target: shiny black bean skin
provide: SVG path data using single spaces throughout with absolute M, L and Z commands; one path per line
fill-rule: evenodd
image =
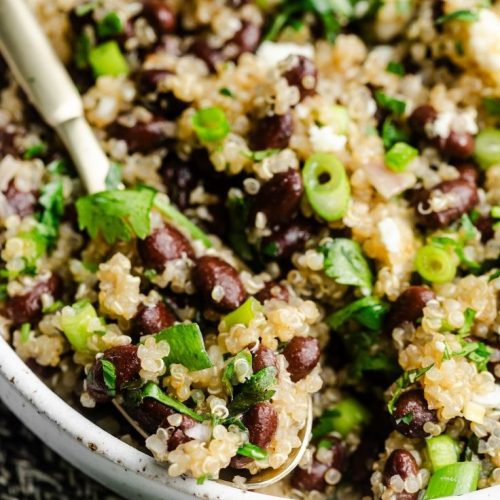
M 146 335 L 151 335 L 159 332 L 162 330 L 171 326 L 176 322 L 177 318 L 163 302 L 159 302 L 156 304 L 149 306 L 142 305 L 134 318 L 134 329 L 139 336 Z
M 301 101 L 310 96 L 314 95 L 316 92 L 318 73 L 316 66 L 312 60 L 304 56 L 292 56 L 293 60 L 293 65 L 283 75 L 290 86 L 295 86 L 299 89 Z
M 278 413 L 271 403 L 267 402 L 260 402 L 255 405 L 243 415 L 242 421 L 247 428 L 249 433 L 249 442 L 260 447 L 260 448 L 267 449 L 271 443 L 275 435 L 278 425 Z
M 428 433 L 424 430 L 424 426 L 427 422 L 436 423 L 437 419 L 436 411 L 429 408 L 426 400 L 423 391 L 419 389 L 414 389 L 405 392 L 400 396 L 396 402 L 394 411 L 392 417 L 394 428 L 406 437 L 415 438 L 420 438 L 427 437 Z M 402 419 L 411 413 L 411 422 L 405 423 Z
M 311 237 L 311 226 L 305 221 L 298 220 L 283 226 L 278 229 L 273 231 L 271 235 L 263 238 L 261 245 L 262 253 L 267 257 L 278 259 L 287 259 L 291 257 L 293 253 L 304 249 L 306 243 Z
M 391 331 L 398 326 L 407 321 L 410 322 L 414 322 L 422 316 L 425 305 L 431 300 L 435 299 L 435 295 L 433 291 L 426 287 L 420 286 L 411 286 L 403 292 L 391 306 L 391 308 L 386 319 L 387 330 Z
M 261 370 L 270 366 L 274 366 L 278 370 L 278 364 L 276 355 L 273 349 L 267 347 L 261 344 L 260 343 L 256 350 L 252 351 L 252 365 L 253 373 L 256 373 Z
M 124 140 L 127 144 L 129 152 L 135 152 L 148 153 L 165 145 L 166 138 L 165 135 L 165 129 L 167 122 L 163 118 L 155 117 L 149 122 L 138 122 L 132 126 L 127 126 L 120 123 L 115 123 L 108 128 L 109 135 L 117 139 Z
M 434 123 L 437 118 L 437 112 L 434 107 L 428 104 L 424 104 L 414 109 L 408 120 L 408 123 L 412 131 L 416 136 L 421 137 L 427 137 L 426 127 L 430 124 Z
M 250 139 L 250 148 L 255 151 L 270 149 L 283 149 L 288 147 L 294 129 L 292 113 L 286 113 L 282 115 L 273 115 L 264 117 L 258 120 L 252 133 Z
M 383 481 L 386 486 L 390 486 L 390 478 L 396 475 L 398 475 L 404 480 L 411 476 L 417 476 L 419 469 L 418 464 L 413 456 L 409 451 L 402 449 L 396 449 L 389 456 L 385 465 L 383 473 Z M 404 491 L 402 492 L 396 493 L 396 500 L 415 500 L 418 496 L 418 492 L 410 493 Z
M 294 337 L 286 346 L 282 353 L 288 362 L 287 370 L 290 374 L 292 381 L 296 382 L 306 377 L 315 367 L 318 364 L 320 356 L 320 349 L 318 340 L 311 337 Z
M 274 281 L 270 281 L 265 284 L 264 288 L 255 294 L 255 298 L 260 302 L 263 303 L 274 298 L 283 301 L 288 302 L 290 298 L 290 293 L 286 287 Z

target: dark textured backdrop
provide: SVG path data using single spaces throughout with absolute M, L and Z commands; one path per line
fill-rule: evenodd
M 0 402 L 0 500 L 64 500 L 68 499 L 101 500 L 119 500 L 119 498 L 75 469 L 48 448 L 26 428 Z

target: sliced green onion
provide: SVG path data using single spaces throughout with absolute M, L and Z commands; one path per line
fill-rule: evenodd
M 81 301 L 73 304 L 72 309 L 73 313 L 63 311 L 60 320 L 61 329 L 76 352 L 84 352 L 88 350 L 87 345 L 88 339 L 96 332 L 94 327 L 90 327 L 90 323 L 98 319 L 97 312 L 90 302 L 86 301 Z
M 30 323 L 23 323 L 20 328 L 20 337 L 21 343 L 26 343 L 29 339 L 30 334 L 31 330 L 31 326 Z
M 100 37 L 109 37 L 117 35 L 123 32 L 123 24 L 120 18 L 116 12 L 110 12 L 97 24 L 97 32 Z
M 362 425 L 370 420 L 370 414 L 358 401 L 353 398 L 347 398 L 342 401 L 332 408 L 325 411 L 312 431 L 312 435 L 314 439 L 318 438 L 333 431 L 340 433 L 344 437 L 354 431 L 359 430 Z
M 491 212 L 490 212 L 492 217 L 496 219 L 499 218 L 500 218 L 500 206 L 498 205 L 491 207 Z
M 164 340 L 169 344 L 170 350 L 168 355 L 164 360 L 167 367 L 174 363 L 181 364 L 186 367 L 189 371 L 196 371 L 211 368 L 213 364 L 205 348 L 203 337 L 198 325 L 195 323 L 188 324 L 184 323 L 172 326 L 163 330 L 159 333 L 155 335 L 156 342 Z
M 230 132 L 230 125 L 224 112 L 220 107 L 210 107 L 209 108 L 199 109 L 194 115 L 192 121 L 195 132 L 200 140 L 206 142 L 212 142 L 222 140 Z
M 238 449 L 237 454 L 257 460 L 263 460 L 267 458 L 268 454 L 264 449 L 260 447 L 250 443 L 246 443 L 246 444 L 242 446 Z
M 249 297 L 243 304 L 233 311 L 225 316 L 223 320 L 225 324 L 228 329 L 237 324 L 241 324 L 247 327 L 251 321 L 255 317 L 256 313 L 262 310 L 262 304 L 253 297 Z
M 118 43 L 112 39 L 111 41 L 101 44 L 90 49 L 88 56 L 90 65 L 96 78 L 103 75 L 117 76 L 129 73 L 129 67 L 126 59 L 120 50 Z
M 494 165 L 500 165 L 500 130 L 492 128 L 485 128 L 476 136 L 475 147 L 475 158 L 482 169 L 487 169 Z
M 314 211 L 327 221 L 334 221 L 343 217 L 347 210 L 350 197 L 350 184 L 343 165 L 335 155 L 327 153 L 316 153 L 311 156 L 305 164 L 302 173 L 306 195 Z
M 387 167 L 393 171 L 397 172 L 401 172 L 405 170 L 410 163 L 418 156 L 418 150 L 407 144 L 403 142 L 397 142 L 392 146 L 390 150 L 385 153 L 385 163 Z
M 202 242 L 206 248 L 211 248 L 212 243 L 207 235 L 203 231 L 180 212 L 171 204 L 169 203 L 168 199 L 157 195 L 154 199 L 153 205 L 161 214 L 176 225 L 186 230 L 192 238 L 202 241 Z
M 475 462 L 459 462 L 457 463 L 445 466 L 433 473 L 431 477 L 425 494 L 423 500 L 429 500 L 468 493 L 476 491 L 479 479 L 481 467 L 479 463 Z
M 444 434 L 439 436 L 433 437 L 426 439 L 427 450 L 432 466 L 432 470 L 436 471 L 447 465 L 457 463 L 459 459 L 459 450 L 458 443 L 448 435 Z
M 418 250 L 415 263 L 417 271 L 425 280 L 435 283 L 446 283 L 450 281 L 455 277 L 456 271 L 456 265 L 451 254 L 447 250 L 431 245 L 427 245 Z
M 199 422 L 203 422 L 205 419 L 205 417 L 197 413 L 183 403 L 169 396 L 162 391 L 156 384 L 150 382 L 141 390 L 141 394 L 143 398 L 149 397 L 175 410 L 180 413 L 188 416 Z

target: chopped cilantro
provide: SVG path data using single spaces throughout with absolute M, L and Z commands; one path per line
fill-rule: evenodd
M 394 411 L 396 403 L 404 389 L 408 388 L 410 385 L 414 384 L 416 380 L 422 376 L 435 365 L 433 363 L 428 366 L 423 368 L 406 371 L 394 382 L 395 389 L 391 398 L 387 405 L 388 410 L 391 415 Z
M 165 394 L 156 384 L 149 382 L 141 389 L 140 398 L 151 398 L 175 410 L 180 413 L 188 416 L 199 422 L 203 422 L 206 418 L 202 415 L 199 414 L 181 402 Z
M 97 32 L 100 37 L 111 37 L 119 34 L 123 32 L 123 24 L 118 14 L 112 11 L 106 14 L 102 20 L 97 24 Z
M 369 296 L 355 301 L 330 315 L 326 320 L 328 324 L 332 329 L 336 330 L 351 317 L 358 321 L 361 324 L 372 330 L 380 330 L 385 316 L 388 311 L 389 307 L 386 303 L 375 297 Z
M 469 342 L 463 341 L 463 348 L 461 352 L 455 353 L 455 356 L 462 356 L 466 358 L 470 361 L 476 364 L 478 371 L 481 372 L 487 370 L 487 365 L 489 361 L 492 351 L 487 345 L 482 342 Z
M 499 98 L 488 97 L 483 99 L 483 105 L 487 113 L 493 116 L 500 116 L 500 98 Z
M 78 69 L 84 69 L 88 67 L 89 63 L 89 58 L 90 52 L 92 48 L 92 42 L 89 36 L 85 33 L 81 33 L 75 40 L 74 53 L 74 63 Z
M 76 202 L 80 230 L 86 229 L 93 239 L 100 233 L 109 245 L 118 240 L 129 241 L 134 235 L 142 239 L 148 235 L 150 230 L 150 213 L 156 193 L 152 189 L 140 188 L 142 189 L 114 190 L 105 191 L 83 197 Z
M 237 450 L 237 454 L 257 460 L 263 460 L 267 458 L 268 454 L 264 449 L 260 447 L 250 443 L 246 443 Z
M 270 242 L 266 244 L 261 249 L 263 254 L 269 257 L 276 257 L 279 255 L 280 251 L 278 244 L 275 242 Z
M 388 117 L 384 122 L 382 127 L 382 131 L 381 135 L 385 149 L 389 149 L 395 144 L 399 142 L 408 142 L 409 138 L 409 134 L 405 131 L 400 128 Z
M 229 217 L 229 229 L 228 236 L 229 244 L 236 254 L 244 260 L 249 261 L 253 259 L 252 249 L 251 249 L 245 230 L 246 222 L 248 218 L 250 210 L 250 203 L 248 198 L 233 196 L 227 197 L 226 206 Z
M 384 157 L 386 166 L 391 170 L 397 172 L 401 172 L 405 171 L 408 166 L 418 155 L 418 150 L 414 148 L 408 144 L 403 142 L 397 142 L 386 152 Z
M 379 106 L 392 112 L 393 114 L 398 116 L 404 114 L 406 107 L 406 103 L 400 100 L 389 96 L 381 91 L 375 91 L 375 98 Z
M 143 275 L 146 279 L 151 280 L 155 278 L 158 274 L 156 270 L 154 269 L 146 269 L 143 273 Z
M 500 277 L 500 270 L 497 270 L 491 274 L 488 279 L 488 282 L 490 282 Z
M 361 247 L 358 242 L 345 238 L 338 238 L 321 245 L 318 249 L 324 256 L 324 271 L 327 276 L 332 278 L 340 284 L 358 286 L 365 290 L 371 290 L 373 279 L 371 270 L 367 261 L 362 252 Z
M 233 357 L 228 360 L 222 374 L 222 383 L 229 397 L 232 397 L 233 393 L 233 385 L 237 385 L 239 382 L 235 376 L 235 367 L 236 363 L 245 363 L 249 366 L 248 374 L 251 374 L 252 359 L 252 355 L 248 349 L 244 349 L 237 354 Z
M 386 68 L 386 71 L 393 74 L 400 76 L 404 76 L 405 72 L 403 64 L 402 64 L 398 62 L 392 61 L 390 62 L 389 62 Z
M 31 326 L 30 323 L 23 323 L 20 328 L 20 337 L 21 343 L 26 343 L 29 339 L 30 334 L 31 330 Z
M 398 425 L 401 423 L 408 425 L 409 424 L 413 421 L 414 416 L 412 412 L 408 412 L 400 418 L 396 419 L 396 424 Z
M 168 356 L 164 360 L 167 367 L 174 363 L 182 364 L 190 371 L 196 371 L 211 368 L 213 364 L 209 357 L 205 348 L 203 337 L 198 325 L 195 323 L 188 324 L 185 323 L 172 326 L 163 330 L 159 333 L 155 335 L 156 342 L 163 340 L 167 341 L 170 347 L 170 351 Z
M 456 41 L 455 44 L 455 48 L 456 52 L 459 56 L 463 56 L 465 54 L 465 50 L 462 42 L 458 41 Z
M 466 9 L 457 10 L 445 15 L 438 17 L 435 22 L 438 25 L 446 23 L 451 21 L 474 22 L 478 20 L 479 16 L 478 12 Z
M 229 88 L 225 87 L 224 87 L 219 90 L 219 92 L 220 94 L 227 97 L 235 97 L 235 94 Z
M 63 159 L 58 159 L 51 161 L 47 166 L 47 171 L 54 175 L 67 175 L 70 173 L 71 169 L 69 164 L 67 160 Z
M 273 365 L 260 370 L 256 373 L 240 387 L 238 392 L 228 406 L 230 415 L 235 415 L 244 413 L 251 407 L 259 402 L 265 401 L 271 399 L 275 392 L 275 388 L 277 383 L 276 369 Z
M 28 160 L 42 156 L 47 152 L 47 145 L 43 143 L 37 143 L 39 144 L 35 144 L 26 150 L 23 155 L 23 159 Z
M 461 328 L 457 332 L 460 337 L 465 337 L 469 334 L 471 329 L 473 325 L 476 314 L 475 310 L 471 308 L 467 308 L 464 312 L 464 323 Z
M 38 218 L 40 223 L 37 227 L 38 232 L 46 238 L 49 246 L 54 244 L 58 234 L 60 221 L 64 213 L 64 197 L 62 180 L 58 179 L 42 186 L 39 202 L 44 209 Z
M 471 219 L 467 214 L 463 214 L 460 221 L 460 231 L 462 234 L 465 241 L 469 241 L 473 240 L 476 236 L 477 232 L 478 232 Z
M 116 370 L 115 365 L 110 361 L 103 358 L 99 360 L 102 366 L 104 383 L 106 387 L 108 395 L 114 397 L 116 394 Z
M 50 314 L 55 312 L 63 308 L 65 303 L 60 300 L 56 300 L 58 301 L 55 301 L 49 306 L 43 308 L 42 311 L 45 314 Z
M 266 149 L 268 150 L 254 151 L 241 151 L 241 154 L 255 162 L 260 162 L 267 158 L 276 154 L 281 150 L 278 149 Z
M 1 285 L 0 283 L 0 301 L 5 301 L 8 297 L 7 289 L 7 285 L 6 283 L 2 283 Z

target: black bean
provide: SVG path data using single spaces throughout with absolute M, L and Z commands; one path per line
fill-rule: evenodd
M 392 305 L 386 320 L 387 330 L 391 331 L 398 326 L 407 321 L 410 322 L 414 322 L 422 316 L 425 305 L 431 300 L 435 299 L 435 295 L 433 291 L 426 287 L 420 286 L 411 286 L 403 292 Z
M 416 438 L 423 438 L 429 434 L 423 428 L 426 422 L 437 423 L 436 411 L 429 408 L 426 400 L 423 391 L 419 389 L 414 389 L 403 393 L 396 402 L 395 408 L 392 417 L 394 428 L 407 437 Z M 404 417 L 409 418 L 411 414 L 411 420 L 407 424 L 402 420 Z
M 403 481 L 412 476 L 416 476 L 418 473 L 419 467 L 412 453 L 403 449 L 396 449 L 389 456 L 385 465 L 383 473 L 383 481 L 386 486 L 390 486 L 390 481 L 391 477 L 398 475 L 403 479 Z M 412 500 L 418 498 L 418 492 L 410 493 L 404 491 L 402 492 L 396 493 L 396 500 Z
M 290 112 L 282 115 L 273 115 L 264 117 L 258 120 L 250 138 L 250 146 L 252 150 L 281 149 L 288 147 L 290 139 L 293 133 L 293 118 Z
M 171 33 L 175 30 L 176 24 L 176 19 L 175 14 L 167 4 L 158 0 L 143 0 L 143 7 L 142 14 L 148 21 L 155 30 L 158 35 L 161 35 Z
M 256 196 L 252 207 L 251 218 L 253 222 L 258 212 L 262 212 L 266 217 L 267 225 L 271 227 L 285 223 L 291 220 L 298 210 L 300 206 L 301 199 L 304 189 L 301 173 L 296 170 L 291 168 L 285 172 L 275 174 L 272 178 L 263 185 Z
M 0 158 L 7 155 L 11 155 L 15 157 L 19 156 L 20 152 L 15 145 L 14 141 L 16 134 L 12 131 L 4 129 L 0 129 Z
M 432 124 L 437 118 L 437 112 L 432 105 L 425 104 L 417 107 L 413 111 L 408 120 L 409 125 L 415 135 L 421 137 L 427 137 L 427 133 L 426 129 L 427 125 Z
M 6 302 L 6 314 L 11 319 L 14 326 L 20 325 L 24 323 L 31 323 L 39 318 L 42 312 L 42 295 L 47 294 L 56 298 L 61 291 L 62 285 L 60 277 L 53 273 L 49 278 L 36 284 L 30 291 L 22 295 L 17 295 L 13 297 L 9 297 Z
M 117 139 L 124 140 L 127 144 L 129 152 L 137 152 L 148 153 L 164 145 L 166 140 L 165 129 L 167 123 L 163 118 L 155 117 L 149 122 L 138 122 L 132 126 L 127 126 L 120 123 L 115 123 L 108 127 L 108 131 L 111 136 Z
M 174 74 L 170 71 L 165 69 L 143 69 L 137 73 L 137 83 L 138 89 L 141 94 L 146 94 L 156 92 L 158 87 L 159 83 L 164 81 L 168 76 Z
M 477 167 L 472 163 L 465 163 L 458 166 L 457 169 L 459 173 L 460 178 L 465 181 L 470 183 L 475 188 L 479 180 L 479 173 Z
M 482 215 L 476 220 L 474 224 L 481 234 L 481 240 L 484 244 L 494 237 L 495 232 L 493 227 L 495 222 L 493 218 L 489 215 Z
M 316 90 L 318 75 L 317 68 L 312 60 L 304 56 L 292 56 L 292 65 L 283 75 L 291 86 L 295 86 L 299 89 L 301 101 L 307 97 L 315 94 Z
M 269 236 L 263 238 L 261 246 L 263 253 L 269 257 L 279 259 L 288 259 L 295 252 L 300 251 L 304 248 L 306 243 L 311 237 L 311 226 L 305 221 L 295 221 L 276 230 Z
M 190 47 L 189 51 L 197 57 L 205 62 L 205 63 L 211 72 L 215 72 L 218 64 L 224 60 L 224 57 L 222 53 L 218 48 L 211 47 L 207 39 L 203 38 L 197 38 Z
M 124 345 L 111 348 L 104 352 L 102 359 L 106 360 L 112 363 L 115 368 L 116 379 L 115 381 L 117 393 L 122 389 L 124 385 L 134 380 L 138 375 L 141 369 L 141 362 L 137 355 L 138 346 L 130 345 Z M 94 363 L 87 377 L 87 389 L 90 395 L 99 403 L 108 401 L 110 396 L 106 385 L 104 379 L 102 362 L 98 359 Z
M 287 360 L 288 364 L 287 370 L 290 374 L 292 382 L 296 382 L 307 376 L 315 367 L 318 364 L 320 356 L 320 349 L 318 340 L 311 337 L 294 337 L 286 346 L 282 353 Z
M 252 367 L 254 374 L 261 370 L 269 366 L 273 366 L 278 369 L 277 357 L 273 349 L 267 347 L 260 343 L 256 350 L 252 352 Z
M 459 178 L 454 180 L 444 181 L 435 186 L 430 190 L 422 189 L 416 192 L 413 201 L 416 210 L 417 222 L 426 227 L 435 229 L 449 226 L 453 222 L 474 207 L 479 201 L 476 185 L 471 184 L 470 178 Z M 438 190 L 445 193 L 452 193 L 456 202 L 455 206 L 443 210 L 438 212 L 421 213 L 421 211 L 427 212 L 429 206 L 429 202 L 432 192 Z
M 459 133 L 452 131 L 446 139 L 441 139 L 437 141 L 438 147 L 443 154 L 451 158 L 461 160 L 470 158 L 473 155 L 475 147 L 475 141 L 473 136 L 468 133 Z
M 237 48 L 236 54 L 231 58 L 235 60 L 242 54 L 246 52 L 254 53 L 260 43 L 261 31 L 260 27 L 253 23 L 245 21 L 242 25 L 241 29 L 236 33 L 230 43 L 231 45 L 235 45 Z
M 267 402 L 260 402 L 255 405 L 246 412 L 242 419 L 243 424 L 247 427 L 249 434 L 249 442 L 264 449 L 267 449 L 275 435 L 278 425 L 278 413 L 271 403 Z
M 157 333 L 166 328 L 173 325 L 176 321 L 176 317 L 163 302 L 158 302 L 157 304 L 150 306 L 141 306 L 134 319 L 134 325 L 136 332 L 140 335 L 151 335 Z
M 13 180 L 8 183 L 7 190 L 3 192 L 8 204 L 12 211 L 22 217 L 24 217 L 34 213 L 37 202 L 37 193 L 33 191 L 24 192 L 17 189 Z
M 266 282 L 264 288 L 255 294 L 255 298 L 260 302 L 263 303 L 274 298 L 283 301 L 288 302 L 290 295 L 288 289 L 284 286 L 274 281 Z
M 191 163 L 182 161 L 176 156 L 172 155 L 168 155 L 164 163 L 163 172 L 163 177 L 167 192 L 170 198 L 180 209 L 186 209 L 189 205 L 190 192 L 195 188 L 198 183 L 198 177 L 194 171 Z
M 167 262 L 181 258 L 184 255 L 192 259 L 195 257 L 194 252 L 188 239 L 182 233 L 172 226 L 165 223 L 163 227 L 157 229 L 150 235 L 143 240 L 137 240 L 138 251 L 146 268 L 151 268 L 162 272 Z
M 213 308 L 222 312 L 226 312 L 234 310 L 246 300 L 247 294 L 243 285 L 235 268 L 220 258 L 213 256 L 204 256 L 197 260 L 193 275 L 197 287 L 203 297 Z M 219 301 L 215 300 L 212 296 L 213 291 L 216 286 L 222 287 L 223 295 Z

